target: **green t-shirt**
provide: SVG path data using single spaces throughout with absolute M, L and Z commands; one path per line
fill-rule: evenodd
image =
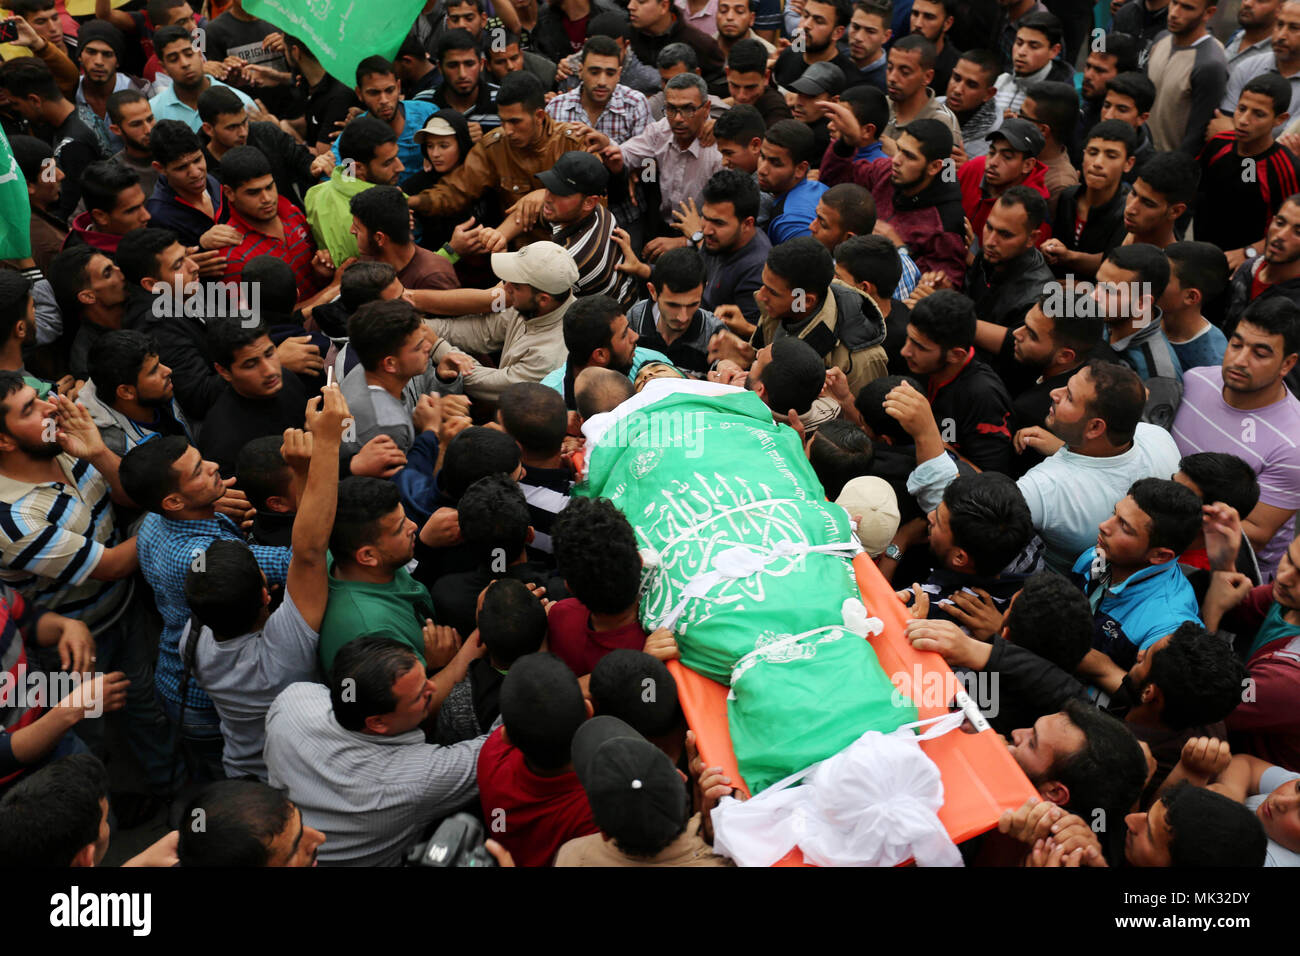
M 423 663 L 424 647 L 422 629 L 425 620 L 434 618 L 432 600 L 425 586 L 414 579 L 404 567 L 397 571 L 393 581 L 385 584 L 340 580 L 331 572 L 329 576 L 329 598 L 320 633 L 319 654 L 326 676 L 330 674 L 335 655 L 347 643 L 364 636 L 386 636 L 409 644 Z

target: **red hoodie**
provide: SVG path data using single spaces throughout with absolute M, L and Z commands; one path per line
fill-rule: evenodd
M 122 236 L 101 231 L 94 224 L 92 213 L 88 210 L 73 218 L 63 249 L 81 242 L 110 256 L 115 255 Z
M 981 240 L 984 224 L 997 197 L 990 194 L 983 188 L 987 156 L 978 156 L 967 161 L 958 168 L 958 179 L 962 196 L 962 205 L 967 218 L 971 221 L 977 243 Z M 1025 185 L 1037 191 L 1046 201 L 1049 197 L 1049 192 L 1045 184 L 1046 165 L 1036 161 L 1029 175 L 1019 185 Z M 1050 236 L 1050 221 L 1045 221 L 1038 231 L 1035 246 Z

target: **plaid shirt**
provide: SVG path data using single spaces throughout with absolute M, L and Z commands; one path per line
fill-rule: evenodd
M 95 633 L 113 622 L 125 606 L 132 590 L 130 580 L 100 581 L 90 578 L 107 548 L 121 543 L 115 524 L 109 483 L 89 462 L 61 453 L 57 459 L 67 481 L 32 484 L 0 475 L 0 577 L 31 602 L 82 621 Z
M 299 298 L 310 296 L 322 287 L 312 270 L 311 264 L 316 252 L 309 225 L 303 212 L 282 195 L 278 197 L 277 216 L 283 225 L 284 241 L 280 240 L 261 231 L 246 221 L 232 205 L 228 223 L 245 235 L 240 243 L 228 249 L 226 270 L 222 280 L 239 280 L 246 263 L 257 256 L 268 255 L 285 261 L 294 272 Z
M 179 704 L 184 667 L 178 648 L 180 638 L 191 615 L 184 592 L 185 579 L 197 556 L 214 540 L 245 541 L 244 537 L 231 519 L 219 513 L 210 519 L 173 520 L 152 512 L 143 519 L 137 534 L 141 571 L 154 592 L 157 606 L 164 623 L 155 675 L 158 691 L 172 703 Z M 291 554 L 288 548 L 252 545 L 251 549 L 271 586 L 285 583 Z M 186 702 L 187 710 L 214 710 L 212 702 L 195 681 L 191 681 Z
M 641 93 L 619 83 L 615 88 L 606 107 L 592 128 L 609 136 L 612 142 L 620 144 L 643 131 L 653 122 L 646 97 Z M 581 87 L 556 96 L 547 106 L 546 110 L 553 120 L 561 122 L 574 122 L 591 125 L 590 119 L 581 102 Z

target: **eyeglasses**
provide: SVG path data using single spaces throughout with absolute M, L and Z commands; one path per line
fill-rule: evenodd
M 678 106 L 670 104 L 665 104 L 665 115 L 672 115 L 676 114 L 688 119 L 695 115 L 703 107 L 694 105 Z

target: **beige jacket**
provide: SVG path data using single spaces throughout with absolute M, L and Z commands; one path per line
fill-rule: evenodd
M 686 829 L 674 842 L 654 857 L 646 859 L 631 857 L 619 850 L 612 840 L 606 840 L 602 834 L 598 833 L 568 841 L 559 849 L 554 866 L 559 867 L 724 867 L 735 866 L 731 859 L 715 854 L 700 834 L 701 816 L 698 812 L 688 822 Z

